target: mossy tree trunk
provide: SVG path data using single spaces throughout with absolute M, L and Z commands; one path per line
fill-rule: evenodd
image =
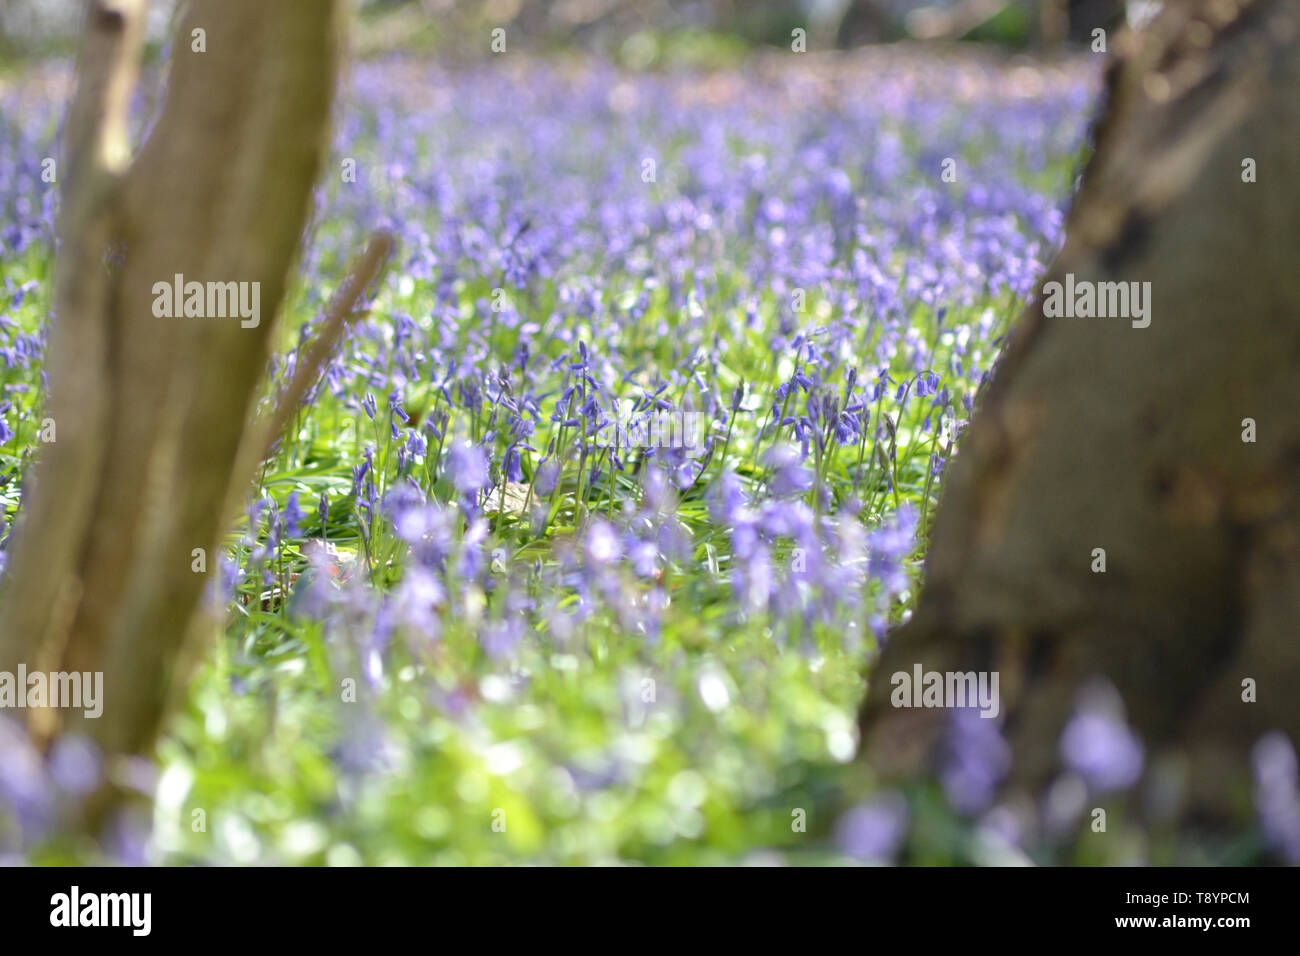
M 943 711 L 892 707 L 891 676 L 900 671 L 997 671 L 1012 765 L 1003 791 L 1034 795 L 1061 769 L 1060 734 L 1082 685 L 1099 676 L 1114 685 L 1147 752 L 1146 769 L 1177 767 L 1185 817 L 1219 821 L 1249 806 L 1248 770 L 1252 745 L 1264 733 L 1279 729 L 1300 743 L 1300 272 L 1300 5 L 1292 0 L 1170 4 L 1149 28 L 1120 42 L 1095 145 L 1068 222 L 1065 247 L 1044 281 L 1150 283 L 1150 325 L 1114 318 L 1045 317 L 1042 297 L 1021 316 L 950 470 L 931 532 L 923 587 L 912 619 L 889 637 L 873 670 L 861 720 L 866 758 L 887 775 L 916 775 L 934 767 L 948 726 Z
M 127 115 L 142 45 L 144 0 L 94 0 L 88 4 L 84 45 L 65 129 L 55 306 L 48 347 L 49 414 L 58 431 L 27 475 L 21 517 L 0 598 L 0 670 L 103 672 L 103 716 L 90 720 L 74 709 L 28 711 L 29 730 L 42 742 L 67 729 L 87 734 L 110 755 L 147 751 L 171 702 L 188 681 L 193 651 L 214 628 L 200 601 L 215 570 L 232 503 L 242 499 L 267 442 L 266 422 L 253 422 L 278 313 L 310 211 L 312 191 L 328 147 L 329 120 L 340 53 L 341 3 L 337 0 L 285 3 L 262 0 L 193 0 L 178 24 L 164 103 L 147 140 L 134 155 L 128 142 Z M 165 318 L 155 315 L 155 286 L 179 275 L 187 281 L 258 284 L 261 318 L 255 325 L 242 317 Z

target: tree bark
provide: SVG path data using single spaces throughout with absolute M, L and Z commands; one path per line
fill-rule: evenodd
M 1108 101 L 1067 227 L 1067 242 L 1045 280 L 1151 282 L 1150 325 L 1141 329 L 1122 318 L 1046 318 L 1041 297 L 1023 313 L 951 466 L 931 533 L 924 584 L 911 619 L 888 638 L 873 668 L 860 720 L 867 760 L 889 776 L 923 774 L 935 765 L 949 726 L 942 711 L 892 707 L 891 676 L 901 670 L 999 672 L 1003 730 L 1014 760 L 1003 790 L 1035 794 L 1060 771 L 1059 737 L 1081 686 L 1096 676 L 1109 680 L 1122 695 L 1129 723 L 1145 742 L 1148 767 L 1183 766 L 1185 820 L 1224 821 L 1241 805 L 1252 745 L 1264 732 L 1280 729 L 1299 742 L 1300 500 L 1300 219 L 1300 5 L 1294 0 L 1170 4 L 1144 33 L 1126 36 L 1108 78 Z M 1258 702 L 1243 702 L 1245 679 L 1257 682 Z M 1243 442 L 1243 419 L 1256 421 L 1257 441 Z M 1242 181 L 1246 159 L 1254 160 L 1259 182 Z M 1092 571 L 1097 548 L 1105 549 L 1105 573 Z
M 229 502 L 248 486 L 257 459 L 240 447 L 267 437 L 250 428 L 275 325 L 325 152 L 339 49 L 340 3 L 269 3 L 262 0 L 194 0 L 178 26 L 164 107 L 145 144 L 132 160 L 125 123 L 141 44 L 144 0 L 93 0 L 88 14 L 77 88 L 65 128 L 64 192 L 59 227 L 61 244 L 49 352 L 50 409 L 58 434 L 33 468 L 0 605 L 0 670 L 103 672 L 104 714 L 91 720 L 75 709 L 28 711 L 29 730 L 41 741 L 67 729 L 86 733 L 109 754 L 142 752 L 152 744 L 170 699 L 189 681 L 188 644 L 212 629 L 196 609 L 215 566 Z M 188 281 L 258 283 L 261 315 L 255 328 L 235 318 L 156 318 L 154 285 L 180 274 Z M 197 548 L 207 572 L 195 573 Z M 194 30 L 205 31 L 200 52 Z

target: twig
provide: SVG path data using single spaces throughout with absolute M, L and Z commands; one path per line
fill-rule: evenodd
M 291 383 L 280 394 L 273 411 L 262 426 L 262 438 L 252 447 L 261 449 L 260 460 L 269 458 L 282 433 L 322 374 L 347 326 L 365 314 L 365 309 L 358 310 L 357 305 L 363 291 L 379 275 L 394 246 L 393 236 L 385 232 L 378 232 L 372 236 L 365 252 L 331 300 L 324 320 L 305 358 L 296 365 Z

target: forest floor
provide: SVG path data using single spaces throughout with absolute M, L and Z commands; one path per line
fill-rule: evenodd
M 128 769 L 152 809 L 123 822 L 118 859 L 232 863 L 670 863 L 1008 860 L 1022 853 L 979 818 L 949 813 L 939 792 L 908 802 L 879 790 L 856 758 L 855 714 L 875 641 L 908 613 L 945 467 L 1006 331 L 1057 249 L 1098 83 L 1091 59 L 1043 65 L 885 49 L 852 57 L 767 56 L 727 70 L 631 73 L 595 62 L 505 57 L 452 71 L 409 58 L 366 60 L 349 70 L 332 152 L 271 372 L 283 380 L 369 230 L 392 229 L 400 248 L 369 309 L 272 460 L 212 579 L 224 628 L 154 759 Z M 20 506 L 19 479 L 40 441 L 44 331 L 50 303 L 55 185 L 41 181 L 42 159 L 53 156 L 66 72 L 42 69 L 6 79 L 0 94 L 0 497 L 7 535 Z M 0 717 L 0 758 L 21 769 L 0 779 L 0 851 L 45 861 L 86 858 L 84 847 L 45 840 L 88 752 L 69 745 L 62 774 L 30 761 L 15 725 Z

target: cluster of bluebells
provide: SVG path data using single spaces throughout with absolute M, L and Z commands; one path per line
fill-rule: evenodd
M 452 75 L 426 65 L 384 62 L 357 68 L 337 132 L 335 157 L 342 171 L 321 187 L 322 228 L 309 252 L 307 272 L 328 271 L 361 239 L 358 224 L 383 225 L 399 237 L 399 257 L 370 316 L 356 329 L 323 385 L 359 422 L 351 506 L 368 538 L 423 495 L 423 507 L 455 509 L 447 533 L 472 535 L 484 551 L 517 549 L 504 525 L 533 540 L 576 525 L 582 543 L 556 547 L 520 589 L 537 591 L 539 575 L 554 574 L 584 615 L 598 604 L 652 638 L 665 568 L 708 569 L 730 588 L 734 622 L 762 613 L 782 634 L 827 623 L 850 635 L 884 630 L 892 596 L 903 592 L 922 514 L 906 499 L 935 496 L 954 437 L 997 353 L 1001 329 L 1059 243 L 1068 165 L 1080 142 L 1092 84 L 1077 74 L 1052 74 L 1032 95 L 1000 86 L 1000 72 L 958 63 L 923 78 L 850 67 L 837 76 L 813 68 L 754 73 L 743 86 L 707 75 L 626 76 L 604 66 L 573 72 L 531 63 L 524 73 L 483 65 Z M 708 422 L 700 447 L 662 441 L 630 447 L 601 440 L 626 404 L 640 423 L 690 415 Z M 673 508 L 700 499 L 726 536 L 707 559 Z M 957 184 L 941 180 L 942 162 L 953 155 L 960 163 Z M 499 588 L 488 561 L 478 561 L 485 588 Z M 293 350 L 276 361 L 279 374 L 297 360 Z
M 14 852 L 20 848 L 39 844 L 76 819 L 82 800 L 100 788 L 104 775 L 104 758 L 94 743 L 81 735 L 65 734 L 53 741 L 47 753 L 40 753 L 18 719 L 0 713 L 0 785 L 0 831 L 0 865 L 22 865 L 23 857 Z M 149 861 L 149 825 L 133 809 L 109 820 L 103 846 L 106 857 L 117 864 L 140 865 Z M 126 793 L 151 794 L 157 782 L 157 772 L 151 762 L 139 757 L 123 761 L 115 777 Z
M 286 382 L 302 359 L 344 265 L 373 227 L 392 231 L 399 251 L 277 455 L 214 574 L 213 593 L 240 634 L 274 622 L 317 630 L 338 674 L 354 674 L 364 687 L 330 754 L 358 778 L 395 762 L 401 733 L 373 702 L 410 660 L 448 669 L 446 647 L 466 640 L 490 668 L 526 683 L 530 653 L 587 654 L 591 633 L 612 633 L 644 650 L 643 665 L 684 620 L 717 646 L 739 631 L 763 634 L 787 653 L 863 655 L 904 610 L 925 529 L 956 439 L 997 356 L 1004 330 L 1062 240 L 1063 211 L 1096 83 L 1090 70 L 1041 70 L 1029 81 L 999 68 L 956 60 L 904 71 L 872 60 L 750 68 L 745 74 L 628 75 L 606 65 L 485 64 L 449 71 L 410 61 L 361 62 L 350 74 L 303 259 L 301 288 L 270 377 Z M 55 155 L 56 113 L 23 88 L 0 93 L 0 454 L 8 480 L 0 495 L 10 518 L 39 419 L 44 331 L 29 318 L 50 293 L 42 263 L 54 248 L 55 187 L 41 181 L 41 158 Z M 955 712 L 937 781 L 952 809 L 1002 832 L 1015 829 L 994 802 L 1011 760 L 997 722 Z M 1144 770 L 1143 745 L 1099 696 L 1082 702 L 1060 739 L 1061 774 L 1087 794 L 1129 790 Z M 77 749 L 42 762 L 0 724 L 0 750 L 18 755 L 0 797 L 33 834 L 51 825 L 40 809 L 75 789 L 92 755 Z M 1259 812 L 1271 841 L 1294 859 L 1298 834 L 1295 756 L 1275 741 L 1256 753 Z M 899 795 L 883 792 L 842 818 L 835 838 L 849 856 L 888 860 L 903 843 L 909 810 Z M 453 718 L 470 720 L 477 703 L 468 680 L 430 680 L 425 696 Z
M 909 587 L 924 516 L 1010 318 L 1061 241 L 1064 198 L 1093 88 L 1081 75 L 1051 75 L 1031 96 L 1000 86 L 999 73 L 957 64 L 930 75 L 783 70 L 734 85 L 710 76 L 624 76 L 602 66 L 575 73 L 533 64 L 523 73 L 482 66 L 453 76 L 422 64 L 363 64 L 354 75 L 334 147 L 343 174 L 321 186 L 322 238 L 309 249 L 308 272 L 328 271 L 362 239 L 358 224 L 382 225 L 398 237 L 400 251 L 385 288 L 321 386 L 350 414 L 357 436 L 352 486 L 339 495 L 362 540 L 352 573 L 336 574 L 325 555 L 298 610 L 318 616 L 338 653 L 378 688 L 398 641 L 423 654 L 466 626 L 488 658 L 507 668 L 528 645 L 575 650 L 590 627 L 608 626 L 654 649 L 670 614 L 722 602 L 721 629 L 760 626 L 786 647 L 813 654 L 817 636 L 831 634 L 851 654 L 885 633 Z M 944 784 L 960 812 L 984 811 L 1009 759 L 996 729 L 979 720 L 960 722 Z M 900 841 L 906 813 L 889 794 L 843 823 L 841 845 L 862 859 L 887 858 Z M 368 749 L 340 742 L 340 754 L 385 754 L 383 725 L 353 720 Z M 707 421 L 700 446 L 662 440 L 673 417 Z M 473 706 L 458 686 L 430 691 L 453 716 Z M 599 438 L 630 433 L 660 438 L 629 446 Z M 400 542 L 391 567 L 383 563 L 385 533 Z M 958 160 L 957 183 L 940 178 L 945 157 Z M 276 360 L 282 374 L 297 360 L 293 350 Z

